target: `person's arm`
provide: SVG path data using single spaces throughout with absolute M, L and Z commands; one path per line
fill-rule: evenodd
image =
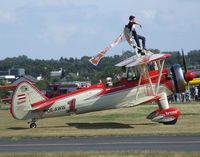
M 140 23 L 136 22 L 134 23 L 139 26 L 140 26 L 141 29 L 142 27 L 142 25 Z

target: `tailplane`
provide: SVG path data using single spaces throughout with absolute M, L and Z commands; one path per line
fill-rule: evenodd
M 19 119 L 27 119 L 31 118 L 30 115 L 30 114 L 32 107 L 31 105 L 34 103 L 39 102 L 45 100 L 49 99 L 48 98 L 32 84 L 30 82 L 26 81 L 23 81 L 18 84 L 16 89 L 13 95 L 11 106 L 11 112 L 14 118 Z

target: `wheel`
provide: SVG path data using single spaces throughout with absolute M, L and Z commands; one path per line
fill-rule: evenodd
M 177 120 L 177 118 L 172 121 L 167 122 L 163 122 L 164 125 L 172 125 L 176 124 Z
M 37 127 L 36 123 L 31 123 L 30 126 L 30 128 L 36 128 Z

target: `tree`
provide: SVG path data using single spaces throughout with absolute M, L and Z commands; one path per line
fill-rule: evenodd
M 5 71 L 13 67 L 13 66 L 17 68 L 24 68 L 27 74 L 37 77 L 36 76 L 42 75 L 46 81 L 47 80 L 51 82 L 59 81 L 59 79 L 54 80 L 50 79 L 50 75 L 49 77 L 51 71 L 59 70 L 61 67 L 65 72 L 65 74 L 63 72 L 63 77 L 66 73 L 79 73 L 79 77 L 75 79 L 80 80 L 86 80 L 89 78 L 92 82 L 93 83 L 97 83 L 100 79 L 104 79 L 109 76 L 113 77 L 121 71 L 121 68 L 115 66 L 115 63 L 116 64 L 125 59 L 133 55 L 134 54 L 130 51 L 126 51 L 119 55 L 109 56 L 105 56 L 101 61 L 98 66 L 95 66 L 90 63 L 89 60 L 92 57 L 86 56 L 81 57 L 81 59 L 70 57 L 69 59 L 61 57 L 59 60 L 52 59 L 50 60 L 31 59 L 24 55 L 16 57 L 10 58 L 5 58 L 4 60 L 0 60 L 0 71 Z M 199 65 L 200 63 L 200 50 L 192 50 L 185 55 L 186 61 L 188 66 L 191 65 Z M 176 51 L 172 52 L 162 52 L 165 53 L 169 53 L 173 55 L 165 61 L 168 67 L 170 67 L 174 64 L 181 64 L 182 66 L 182 57 L 180 53 L 181 52 Z M 152 49 L 153 52 L 161 52 L 157 49 Z

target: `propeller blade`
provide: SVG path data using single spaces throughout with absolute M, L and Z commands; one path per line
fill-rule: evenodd
M 183 63 L 184 69 L 184 73 L 187 73 L 187 69 L 185 57 L 183 49 L 182 48 L 182 53 Z

